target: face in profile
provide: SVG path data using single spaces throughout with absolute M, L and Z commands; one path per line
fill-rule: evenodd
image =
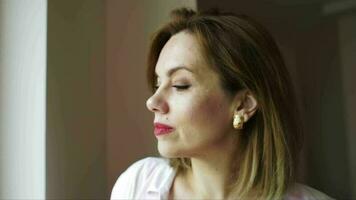
M 222 88 L 217 73 L 210 68 L 207 61 L 203 57 L 197 41 L 190 33 L 184 32 L 180 32 L 170 38 L 161 51 L 155 70 L 157 75 L 157 90 L 146 102 L 147 108 L 154 113 L 154 122 L 170 126 L 168 133 L 156 135 L 158 142 L 158 150 L 162 156 L 171 158 L 178 157 L 184 157 L 203 156 L 212 150 L 224 148 L 227 143 L 231 142 L 233 135 L 232 117 L 235 109 L 232 100 Z M 157 128 L 162 128 L 159 124 Z

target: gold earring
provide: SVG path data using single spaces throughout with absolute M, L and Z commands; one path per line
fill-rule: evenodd
M 240 114 L 235 114 L 234 116 L 233 125 L 235 129 L 242 129 L 243 127 L 244 120 L 244 116 Z

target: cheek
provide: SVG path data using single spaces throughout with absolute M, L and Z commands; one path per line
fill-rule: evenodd
M 218 96 L 214 96 L 210 95 L 207 99 L 207 97 L 195 102 L 190 109 L 190 114 L 188 118 L 193 124 L 206 131 L 214 131 L 224 130 L 228 124 L 229 112 L 228 114 L 227 104 L 222 97 Z

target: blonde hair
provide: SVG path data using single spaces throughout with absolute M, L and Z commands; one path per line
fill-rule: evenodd
M 222 85 L 227 94 L 232 96 L 242 89 L 248 89 L 258 101 L 258 109 L 255 114 L 245 125 L 241 139 L 239 159 L 233 164 L 238 166 L 232 173 L 234 180 L 230 188 L 231 194 L 238 199 L 252 198 L 257 199 L 278 199 L 282 198 L 288 187 L 295 179 L 298 151 L 301 147 L 301 133 L 300 122 L 297 105 L 292 83 L 280 52 L 275 42 L 266 29 L 249 17 L 232 13 L 220 12 L 216 10 L 210 10 L 203 12 L 198 12 L 185 8 L 181 8 L 172 11 L 171 20 L 154 34 L 150 47 L 148 58 L 148 66 L 147 75 L 150 88 L 154 92 L 156 78 L 155 68 L 160 52 L 167 41 L 175 34 L 185 31 L 193 35 L 198 41 L 203 54 L 210 64 L 211 68 L 219 75 Z M 191 167 L 190 158 L 171 158 L 169 164 L 179 172 L 183 172 Z

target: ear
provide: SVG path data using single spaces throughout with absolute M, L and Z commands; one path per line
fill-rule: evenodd
M 258 104 L 256 99 L 249 90 L 245 89 L 247 90 L 242 90 L 237 93 L 235 97 L 235 106 L 234 113 L 237 113 L 243 115 L 244 119 L 244 122 L 247 122 L 255 113 L 258 107 Z

